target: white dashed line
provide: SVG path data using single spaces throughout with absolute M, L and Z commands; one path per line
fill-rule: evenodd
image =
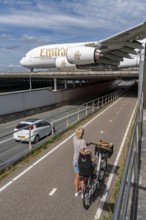
M 14 182 L 12 181 L 10 181 L 2 187 L 0 188 L 0 192 L 4 190 L 6 188 Z
M 57 188 L 53 188 L 51 192 L 50 191 L 49 196 L 53 196 L 57 190 Z
M 1 144 L 13 139 L 14 138 L 11 138 L 7 139 L 3 141 L 0 142 L 0 144 Z

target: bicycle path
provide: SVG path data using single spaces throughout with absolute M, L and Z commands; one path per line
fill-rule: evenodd
M 74 196 L 73 181 L 73 168 L 72 164 L 73 148 L 72 138 L 74 134 L 73 130 L 67 132 L 60 139 L 44 150 L 38 155 L 30 160 L 18 169 L 13 172 L 7 177 L 0 181 L 0 220 L 8 220 L 12 219 L 19 220 L 61 220 L 90 220 L 95 219 L 98 210 L 101 211 L 99 219 L 102 219 L 102 214 L 104 209 L 101 205 L 100 200 L 104 197 L 106 184 L 110 177 L 111 179 L 111 172 L 124 138 L 126 129 L 127 129 L 137 98 L 132 94 L 129 96 L 121 97 L 110 105 L 100 112 L 97 112 L 92 118 L 85 120 L 82 124 L 85 128 L 85 133 L 84 137 L 87 143 L 91 141 L 95 142 L 101 139 L 115 143 L 114 155 L 108 160 L 108 172 L 105 181 L 102 185 L 101 189 L 95 201 L 87 211 L 83 207 L 81 197 L 75 198 Z M 106 205 L 111 204 L 110 197 L 107 196 L 106 201 Z M 112 181 L 110 187 L 112 187 Z

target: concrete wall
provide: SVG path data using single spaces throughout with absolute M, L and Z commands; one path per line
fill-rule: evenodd
M 108 82 L 108 83 L 92 85 L 88 86 L 75 88 L 73 89 L 54 92 L 50 90 L 46 89 L 41 89 L 29 91 L 15 92 L 11 93 L 3 94 L 0 95 L 0 114 L 1 118 L 2 118 L 7 115 L 23 112 L 30 110 L 36 109 L 49 106 L 57 105 L 61 104 L 65 102 L 79 100 L 85 98 L 85 99 L 92 96 L 93 95 L 100 93 L 101 89 L 103 91 L 108 88 L 111 83 Z

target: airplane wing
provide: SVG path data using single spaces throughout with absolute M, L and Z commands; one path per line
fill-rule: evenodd
M 139 49 L 139 50 L 143 49 L 142 43 L 139 42 L 139 40 L 144 40 L 142 39 L 146 38 L 146 22 L 145 22 L 141 24 L 133 27 L 113 36 L 103 40 L 99 41 L 99 43 L 97 46 L 93 44 L 88 44 L 85 46 L 91 46 L 100 49 L 103 55 L 104 56 L 100 58 L 94 66 L 99 65 L 105 65 L 118 66 L 121 61 L 123 61 L 123 58 L 129 58 L 130 60 L 131 56 L 128 54 L 137 54 L 135 50 L 135 49 Z

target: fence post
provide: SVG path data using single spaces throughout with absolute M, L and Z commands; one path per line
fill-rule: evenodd
M 52 130 L 52 136 L 54 136 L 54 131 L 53 126 L 54 128 L 54 121 L 52 116 L 51 130 Z
M 111 93 L 111 101 L 113 101 L 113 93 Z
M 67 111 L 67 121 L 66 124 L 68 128 L 69 125 L 69 113 Z
M 78 107 L 78 111 L 77 120 L 80 121 L 80 107 Z
M 110 94 L 108 95 L 106 95 L 106 103 L 107 105 L 110 101 Z
M 103 106 L 103 96 L 102 98 L 102 108 Z
M 92 110 L 92 114 L 94 111 L 94 101 L 93 99 Z
M 110 103 L 112 100 L 112 94 L 110 94 Z
M 31 151 L 32 150 L 31 137 L 31 126 L 29 126 L 29 150 Z
M 88 114 L 88 104 L 86 104 L 86 117 Z
M 99 109 L 99 99 L 98 97 L 97 104 L 97 109 Z
M 114 99 L 114 93 L 112 93 L 112 102 Z

